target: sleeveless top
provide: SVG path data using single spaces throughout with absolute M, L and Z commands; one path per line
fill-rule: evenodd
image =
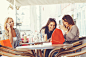
M 47 39 L 51 38 L 52 34 L 54 30 L 49 32 L 48 28 L 45 28 L 45 34 L 47 34 Z

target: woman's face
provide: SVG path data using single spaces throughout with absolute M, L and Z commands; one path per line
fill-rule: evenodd
M 66 23 L 63 19 L 62 21 L 64 26 L 66 26 L 66 29 L 69 25 L 67 21 Z
M 14 22 L 13 19 L 9 18 L 11 19 L 8 19 L 8 23 L 12 28 L 14 26 Z
M 53 31 L 53 30 L 55 27 L 55 22 L 50 22 L 50 24 L 48 26 L 49 31 Z

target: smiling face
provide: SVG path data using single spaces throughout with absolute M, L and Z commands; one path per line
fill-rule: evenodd
M 7 23 L 12 27 L 14 26 L 14 22 L 13 19 L 9 18 Z
M 69 25 L 67 21 L 66 23 L 63 19 L 62 21 L 64 26 L 66 26 L 66 29 Z
M 53 31 L 55 27 L 55 22 L 50 22 L 48 26 L 49 31 Z

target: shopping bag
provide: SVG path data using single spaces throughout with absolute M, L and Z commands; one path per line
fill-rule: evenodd
M 53 32 L 51 38 L 51 43 L 54 44 L 63 44 L 65 41 L 62 31 L 60 29 L 56 28 Z
M 5 39 L 7 40 L 0 40 L 0 44 L 4 46 L 11 47 L 12 49 L 12 47 L 11 43 L 9 39 Z

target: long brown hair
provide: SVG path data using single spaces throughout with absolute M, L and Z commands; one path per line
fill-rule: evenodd
M 68 22 L 68 24 L 72 25 L 76 25 L 75 24 L 72 17 L 69 15 L 64 15 L 62 19 L 66 22 Z
M 48 22 L 47 22 L 46 26 L 42 27 L 42 29 L 47 28 L 49 27 L 47 26 L 51 23 L 49 22 L 55 22 L 55 26 L 54 30 L 56 28 L 57 24 L 55 20 L 55 18 L 49 18 Z

